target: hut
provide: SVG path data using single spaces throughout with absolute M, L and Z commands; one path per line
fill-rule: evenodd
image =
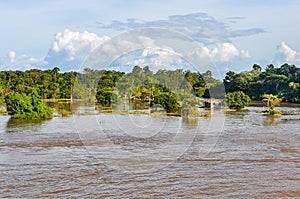
M 204 107 L 207 108 L 221 108 L 222 106 L 222 100 L 217 99 L 213 98 L 209 98 L 211 99 L 207 99 L 204 103 Z

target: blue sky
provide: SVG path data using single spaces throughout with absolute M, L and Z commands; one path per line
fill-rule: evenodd
M 150 1 L 142 0 L 116 0 L 104 1 L 88 0 L 84 1 L 64 0 L 41 1 L 35 0 L 22 1 L 18 0 L 0 1 L 0 25 L 1 29 L 0 36 L 0 69 L 14 69 L 45 68 L 55 65 L 60 65 L 65 70 L 75 70 L 91 50 L 97 45 L 121 33 L 131 30 L 148 27 L 160 27 L 179 31 L 203 45 L 203 47 L 215 61 L 217 65 L 225 70 L 229 69 L 239 71 L 248 69 L 255 63 L 261 64 L 264 68 L 268 63 L 280 64 L 285 62 L 300 65 L 300 27 L 298 23 L 300 19 L 300 1 L 294 0 L 250 0 L 246 1 L 232 0 L 188 0 L 184 1 L 178 0 L 154 0 Z

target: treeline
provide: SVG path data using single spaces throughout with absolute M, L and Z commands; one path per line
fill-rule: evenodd
M 117 105 L 127 101 L 131 102 L 139 108 L 148 108 L 154 105 L 161 105 L 167 112 L 174 113 L 179 113 L 183 107 L 184 108 L 189 109 L 199 103 L 196 97 L 205 96 L 210 96 L 208 90 L 213 87 L 216 88 L 221 87 L 222 81 L 214 79 L 210 71 L 208 71 L 202 74 L 189 71 L 184 71 L 180 69 L 174 70 L 166 70 L 160 69 L 155 73 L 150 70 L 148 66 L 142 68 L 136 65 L 131 72 L 125 74 L 115 71 L 105 71 L 101 74 L 96 91 L 96 98 L 100 105 L 107 106 Z
M 179 70 L 167 70 L 161 69 L 156 72 L 151 71 L 148 66 L 142 68 L 138 66 L 134 67 L 131 72 L 127 73 L 116 71 L 85 69 L 82 73 L 74 72 L 62 72 L 56 67 L 51 70 L 43 70 L 33 69 L 25 71 L 0 71 L 0 103 L 4 101 L 4 97 L 11 92 L 30 94 L 34 89 L 42 99 L 70 99 L 72 97 L 76 99 L 87 98 L 87 97 L 96 99 L 103 106 L 111 106 L 111 99 L 116 99 L 113 97 L 123 98 L 150 103 L 154 101 L 154 97 L 163 94 L 173 93 L 181 104 L 186 103 L 193 104 L 194 100 L 193 96 L 208 98 L 210 97 L 219 98 L 225 98 L 224 85 L 227 92 L 242 91 L 248 95 L 252 100 L 261 100 L 264 94 L 271 94 L 283 99 L 283 101 L 296 103 L 300 103 L 300 69 L 294 65 L 285 64 L 279 67 L 270 64 L 264 69 L 255 63 L 252 70 L 239 73 L 229 71 L 222 81 L 214 78 L 210 70 L 203 73 Z M 183 102 L 185 98 L 189 102 Z
M 60 73 L 58 67 L 56 67 L 51 70 L 43 70 L 33 69 L 25 71 L 14 71 L 10 70 L 6 71 L 0 71 L 0 100 L 4 98 L 4 96 L 11 92 L 15 92 L 29 94 L 31 93 L 34 88 L 42 98 L 47 99 L 62 99 L 71 97 L 72 89 L 76 76 L 77 72 L 70 72 Z
M 282 101 L 294 103 L 300 103 L 300 69 L 294 65 L 284 64 L 280 67 L 276 67 L 272 64 L 268 65 L 264 71 L 260 65 L 254 64 L 252 70 L 239 73 L 236 73 L 230 70 L 226 75 L 224 79 L 224 85 L 227 93 L 237 91 L 242 91 L 248 95 L 251 99 L 256 100 L 261 100 L 264 94 L 271 94 L 278 97 L 282 99 Z

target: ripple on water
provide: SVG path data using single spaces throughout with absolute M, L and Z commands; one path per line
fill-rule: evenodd
M 187 151 L 165 166 L 151 172 L 124 172 L 120 166 L 110 165 L 103 159 L 96 157 L 88 151 L 74 128 L 75 124 L 73 118 L 57 118 L 39 124 L 7 126 L 8 116 L 0 116 L 0 198 L 12 197 L 17 198 L 63 198 L 67 197 L 84 198 L 142 198 L 146 197 L 153 198 L 245 198 L 251 197 L 255 198 L 300 197 L 299 187 L 300 177 L 300 144 L 300 124 L 294 120 L 297 116 L 285 116 L 274 121 L 266 121 L 265 117 L 251 117 L 256 116 L 256 111 L 251 111 L 242 115 L 231 114 L 226 120 L 223 132 L 217 137 L 217 141 L 212 149 L 210 143 L 205 143 L 207 135 L 197 134 Z M 93 143 L 97 147 L 108 149 L 114 144 L 119 145 L 132 153 L 158 147 L 162 147 L 164 143 L 172 141 L 174 133 L 167 132 L 148 137 L 139 137 L 111 132 L 111 142 L 107 143 L 97 140 Z M 146 157 L 134 163 L 138 166 L 134 169 L 140 170 L 139 164 L 165 164 L 163 157 L 158 156 L 150 161 Z M 178 125 L 178 120 L 167 119 L 168 125 L 172 126 L 172 121 Z M 124 161 L 137 161 L 130 156 L 124 157 Z M 205 156 L 201 156 L 199 152 L 208 151 Z M 201 125 L 208 121 L 204 118 Z M 141 118 L 143 123 L 145 118 Z

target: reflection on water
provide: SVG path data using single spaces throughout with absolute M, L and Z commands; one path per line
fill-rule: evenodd
M 182 124 L 186 126 L 192 126 L 197 128 L 199 124 L 199 119 L 195 117 L 182 117 Z
M 76 109 L 79 105 L 79 103 L 71 103 L 71 101 L 69 100 L 57 100 L 53 101 L 49 100 L 51 101 L 45 101 L 46 104 L 52 108 L 54 108 L 56 110 L 63 110 L 67 111 L 72 112 L 73 107 L 74 108 Z
M 19 119 L 9 118 L 7 122 L 7 128 L 22 128 L 20 129 L 32 126 L 38 126 L 38 124 L 41 124 L 46 120 L 42 119 Z
M 262 108 L 251 107 L 249 112 L 234 114 L 226 114 L 225 123 L 217 119 L 219 113 L 215 111 L 215 119 L 203 118 L 155 117 L 136 115 L 131 116 L 108 114 L 62 117 L 56 117 L 51 120 L 41 122 L 35 121 L 28 122 L 13 120 L 6 116 L 0 116 L 0 198 L 145 198 L 280 198 L 300 198 L 299 184 L 300 180 L 300 115 L 287 115 L 279 117 L 265 117 L 256 112 Z M 300 114 L 300 108 L 284 109 L 295 114 Z M 126 172 L 125 166 L 133 166 L 136 171 Z M 148 164 L 158 169 L 150 171 L 144 170 Z M 173 162 L 169 159 L 172 150 L 176 156 Z M 223 126 L 221 134 L 216 133 L 218 125 Z M 139 126 L 130 126 L 130 120 L 134 120 Z M 159 153 L 155 153 L 163 148 L 170 150 Z M 132 129 L 126 134 L 122 128 Z M 151 128 L 147 126 L 147 122 L 153 124 Z M 111 153 L 123 149 L 122 153 Z M 145 126 L 147 130 L 141 131 Z M 150 129 L 158 131 L 153 133 Z
M 72 102 L 69 100 L 57 100 L 51 101 L 51 100 L 49 101 L 45 101 L 45 103 L 53 109 L 55 113 L 58 113 L 58 115 L 65 117 L 66 116 L 70 116 L 73 114 L 79 113 L 77 112 L 84 107 L 87 107 L 87 104 L 89 104 L 83 101 L 79 101 L 73 100 Z M 91 107 L 89 107 L 87 108 L 91 109 Z M 95 110 L 95 108 L 92 109 Z M 54 115 L 57 116 L 56 114 Z
M 266 117 L 265 115 L 264 124 L 266 126 L 276 125 L 281 123 L 281 118 L 275 116 L 271 116 L 267 115 Z

